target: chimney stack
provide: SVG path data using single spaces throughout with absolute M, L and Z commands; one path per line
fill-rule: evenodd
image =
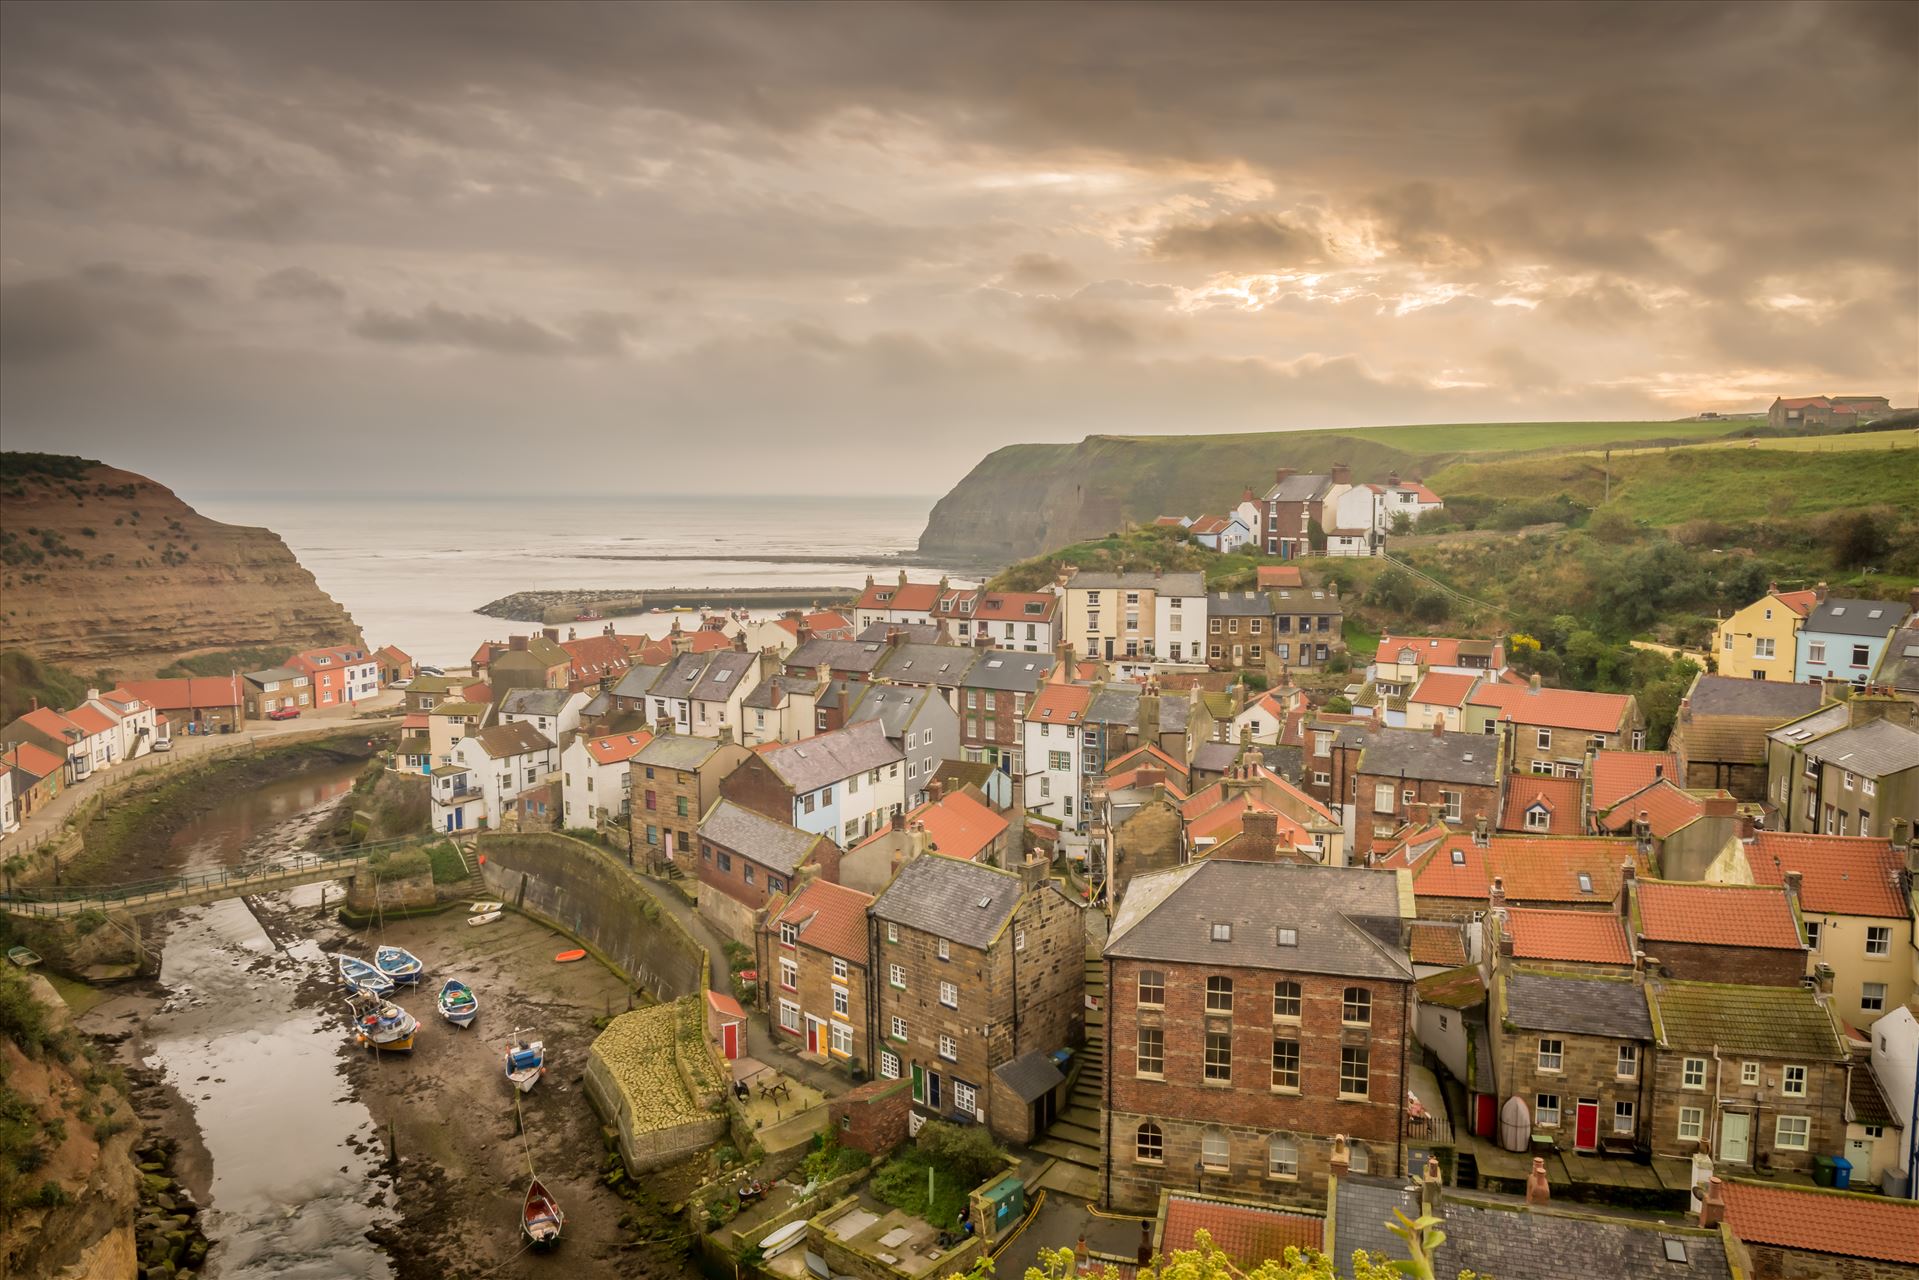
M 1036 855 L 1024 861 L 1020 867 L 1020 877 L 1023 891 L 1031 893 L 1041 887 L 1048 877 L 1051 862 L 1043 855 Z
M 1342 462 L 1332 465 L 1329 479 L 1333 485 L 1351 485 L 1351 470 L 1348 463 Z
M 1139 746 L 1158 746 L 1161 724 L 1159 699 L 1157 694 L 1144 694 L 1139 698 L 1137 716 Z
M 923 822 L 916 819 L 908 825 L 907 855 L 909 859 L 921 856 L 927 852 L 930 844 Z
M 1473 842 L 1476 847 L 1484 849 L 1489 847 L 1490 841 L 1490 830 L 1487 818 L 1484 813 L 1475 814 Z
M 522 635 L 514 635 L 509 638 L 509 647 L 511 651 L 524 652 L 528 650 L 531 637 Z
M 721 725 L 718 730 L 718 742 L 722 745 L 731 745 L 734 740 L 734 731 L 731 725 Z
M 1243 814 L 1242 822 L 1241 853 L 1235 856 L 1242 860 L 1276 860 L 1279 853 L 1278 816 L 1275 812 L 1263 810 L 1249 810 Z
M 1294 469 L 1287 467 L 1284 467 L 1275 469 L 1275 485 L 1282 483 L 1294 473 Z
M 805 645 L 811 639 L 811 628 L 803 614 L 796 623 L 796 635 L 797 645 Z
M 1539 693 L 1541 689 L 1541 680 L 1539 674 L 1535 672 L 1530 676 L 1528 688 L 1530 693 L 1535 694 Z
M 1737 812 L 1737 799 L 1728 793 L 1706 796 L 1701 802 L 1702 815 L 1710 817 L 1733 818 Z
M 1800 901 L 1803 885 L 1803 873 L 1798 870 L 1785 870 L 1783 877 L 1785 891 L 1790 901 L 1796 904 Z
M 1506 896 L 1503 884 L 1503 875 L 1494 875 L 1491 885 L 1489 899 L 1489 906 L 1492 913 L 1502 913 L 1506 905 Z
M 1550 1186 L 1543 1157 L 1534 1157 L 1526 1188 L 1526 1200 L 1529 1205 L 1546 1205 L 1550 1199 Z
M 892 812 L 889 822 L 889 829 L 894 832 L 904 833 L 906 826 L 904 810 L 897 809 Z
M 930 802 L 936 804 L 940 803 L 944 796 L 944 781 L 936 776 L 926 784 L 926 791 Z
M 1699 1221 L 1700 1227 L 1706 1229 L 1717 1228 L 1722 1224 L 1726 1207 L 1723 1194 L 1724 1181 L 1715 1175 L 1708 1181 L 1706 1191 L 1702 1199 Z
M 542 629 L 542 633 L 549 642 L 555 643 L 559 643 L 559 632 L 557 627 L 546 627 Z

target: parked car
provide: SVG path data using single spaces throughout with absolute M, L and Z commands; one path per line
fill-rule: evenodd
M 173 745 L 170 739 L 163 738 L 155 740 L 151 745 L 150 751 L 155 752 L 169 752 L 173 749 Z
M 426 665 L 417 668 L 417 674 L 424 676 L 436 676 L 443 677 L 445 674 L 444 670 L 436 666 Z
M 413 682 L 409 677 L 388 682 L 387 688 L 397 690 L 404 690 L 410 688 Z
M 266 719 L 276 721 L 284 721 L 299 718 L 301 711 L 296 707 L 284 707 L 267 713 Z

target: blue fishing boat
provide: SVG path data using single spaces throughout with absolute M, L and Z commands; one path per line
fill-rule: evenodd
M 417 983 L 423 970 L 422 962 L 410 952 L 397 946 L 383 945 L 376 949 L 375 964 L 382 973 L 395 982 L 409 985 Z
M 478 1008 L 477 999 L 469 985 L 456 979 L 448 979 L 441 988 L 438 997 L 438 1006 L 442 1016 L 455 1025 L 463 1028 L 471 1024 L 477 1016 Z
M 544 1047 L 542 1041 L 527 1038 L 524 1032 L 515 1030 L 505 1052 L 505 1076 L 520 1093 L 530 1093 L 544 1074 Z
M 351 989 L 377 995 L 386 995 L 394 989 L 394 981 L 372 964 L 352 956 L 340 954 L 336 958 L 342 982 Z
M 353 1020 L 355 1042 L 364 1047 L 387 1052 L 411 1052 L 419 1025 L 417 1019 L 398 1005 L 362 991 L 356 991 L 347 998 Z

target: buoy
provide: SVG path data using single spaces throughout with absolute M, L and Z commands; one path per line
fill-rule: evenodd
M 586 952 L 580 949 L 574 949 L 556 954 L 555 961 L 561 963 L 568 963 L 577 961 L 585 958 Z

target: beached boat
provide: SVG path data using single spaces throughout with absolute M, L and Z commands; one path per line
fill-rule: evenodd
M 467 922 L 470 927 L 488 924 L 500 919 L 502 913 L 496 910 L 470 916 Z
M 557 963 L 571 963 L 579 961 L 586 957 L 587 953 L 584 949 L 573 949 L 557 953 L 554 958 Z
M 478 1010 L 477 998 L 467 984 L 455 979 L 448 979 L 441 988 L 438 997 L 438 1006 L 442 1016 L 455 1025 L 463 1028 L 471 1024 L 477 1016 Z
M 374 965 L 352 956 L 341 954 L 336 957 L 338 968 L 342 982 L 350 988 L 376 995 L 385 995 L 393 990 L 394 982 Z
M 537 1250 L 550 1249 L 558 1244 L 564 1224 L 564 1214 L 557 1202 L 536 1176 L 531 1181 L 523 1207 L 522 1231 L 531 1248 Z
M 543 1041 L 528 1039 L 523 1031 L 516 1030 L 509 1042 L 504 1057 L 506 1078 L 520 1093 L 530 1093 L 545 1073 Z
M 805 1241 L 807 1229 L 807 1223 L 804 1219 L 781 1227 L 761 1240 L 759 1244 L 763 1260 L 769 1260 Z
M 410 952 L 397 946 L 383 945 L 376 949 L 375 965 L 383 974 L 397 983 L 411 985 L 417 983 L 423 970 L 422 962 Z
M 361 1046 L 384 1052 L 411 1052 L 419 1025 L 415 1017 L 395 1003 L 364 992 L 357 991 L 347 999 L 354 1018 L 355 1040 Z
M 41 956 L 25 946 L 14 946 L 7 951 L 7 958 L 15 965 L 22 968 L 32 967 L 41 963 Z
M 497 913 L 503 909 L 503 903 L 498 901 L 477 901 L 470 904 L 469 914 L 481 914 L 491 912 Z

